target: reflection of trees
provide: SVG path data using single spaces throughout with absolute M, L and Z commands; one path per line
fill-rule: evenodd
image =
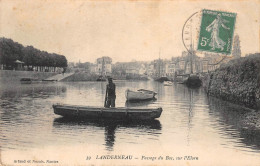
M 242 143 L 254 149 L 260 149 L 260 130 L 254 126 L 251 126 L 247 125 L 248 120 L 250 120 L 246 118 L 251 115 L 252 111 L 252 110 L 247 109 L 221 100 L 213 97 L 209 97 L 209 110 L 210 108 L 209 115 L 210 115 L 214 117 L 214 119 L 218 119 L 219 123 L 223 125 L 221 128 L 220 134 L 240 140 Z M 221 131 L 224 130 L 224 132 Z
M 70 119 L 62 117 L 54 119 L 53 125 L 55 129 L 59 129 L 61 126 L 70 128 L 73 126 L 80 126 L 85 125 L 97 127 L 104 128 L 105 140 L 105 145 L 107 150 L 109 151 L 113 151 L 113 148 L 116 141 L 116 131 L 120 128 L 133 128 L 138 130 L 136 130 L 136 134 L 138 134 L 138 132 L 143 133 L 149 133 L 149 135 L 153 135 L 158 136 L 158 131 L 161 131 L 161 126 L 160 121 L 156 120 L 144 121 L 123 121 L 107 120 L 101 119 L 103 120 L 94 120 L 74 119 Z
M 24 111 L 30 112 L 30 115 L 34 115 L 38 112 L 36 111 L 31 112 L 32 108 L 31 107 L 34 103 L 35 99 L 45 99 L 49 98 L 53 96 L 59 95 L 66 92 L 66 90 L 67 90 L 65 86 L 51 85 L 46 85 L 42 84 L 36 85 L 29 85 L 25 86 L 18 84 L 20 85 L 8 87 L 0 90 L 0 106 L 1 112 L 2 114 L 1 119 L 10 120 L 12 120 L 19 117 L 19 116 L 24 114 Z M 41 105 L 44 107 L 44 104 Z
M 0 136 L 1 148 L 18 148 L 31 147 L 35 145 L 37 141 L 40 141 L 39 137 L 44 136 L 44 121 L 53 115 L 53 110 L 52 110 L 50 101 L 47 99 L 52 97 L 66 92 L 66 87 L 55 84 L 23 85 L 19 84 L 15 86 L 11 85 L 5 85 L 1 86 L 0 93 L 0 119 L 1 123 L 0 128 L 1 133 Z M 40 131 L 42 132 L 35 132 Z
M 44 98 L 49 97 L 44 95 L 58 95 L 67 91 L 66 86 L 52 85 L 39 84 L 37 85 L 25 85 L 27 86 L 20 85 L 8 87 L 5 88 L 0 90 L 0 95 L 1 99 L 15 99 L 24 97 L 39 98 Z

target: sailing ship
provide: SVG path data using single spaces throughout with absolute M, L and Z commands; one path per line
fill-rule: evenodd
M 161 71 L 161 63 L 160 54 L 160 50 L 159 52 L 159 57 L 158 64 L 158 68 L 159 68 L 157 77 L 154 78 L 154 80 L 159 82 L 170 81 L 166 76 L 162 76 Z
M 190 25 L 188 26 L 190 30 L 190 33 L 188 32 L 186 32 L 186 34 L 190 34 L 190 43 L 191 41 L 190 45 L 190 49 L 189 49 L 185 46 L 186 50 L 187 48 L 188 53 L 188 57 L 190 64 L 190 73 L 185 74 L 185 77 L 184 75 L 182 76 L 183 80 L 183 84 L 184 84 L 189 87 L 194 88 L 200 87 L 202 83 L 202 82 L 198 75 L 194 73 L 193 72 L 193 62 L 195 66 L 196 64 L 194 62 L 194 57 L 195 51 L 193 47 L 194 46 L 192 38 L 192 18 L 190 21 Z
M 193 48 L 193 46 L 192 44 L 189 52 L 190 66 L 190 74 L 188 74 L 188 76 L 186 80 L 184 81 L 184 85 L 185 83 L 188 87 L 197 88 L 195 87 L 200 87 L 202 83 L 202 82 L 198 75 L 194 73 L 193 72 L 193 62 L 195 66 L 194 59 L 194 54 L 195 52 Z

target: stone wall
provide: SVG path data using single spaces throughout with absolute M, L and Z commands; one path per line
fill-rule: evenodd
M 78 72 L 76 73 L 75 73 L 72 75 L 62 80 L 64 82 L 73 82 L 88 81 L 95 81 L 97 80 L 99 76 L 95 74 L 93 74 L 82 72 Z
M 45 72 L 29 71 L 21 71 L 5 70 L 0 70 L 0 83 L 12 83 L 19 82 L 21 78 L 31 78 L 40 80 L 45 79 L 47 78 L 55 75 L 59 73 L 49 72 Z
M 232 60 L 226 64 L 221 66 L 221 67 L 213 72 L 209 73 L 202 78 L 204 87 L 208 94 L 231 102 L 251 108 L 260 110 L 260 53 L 256 54 L 253 54 L 249 56 L 236 59 Z

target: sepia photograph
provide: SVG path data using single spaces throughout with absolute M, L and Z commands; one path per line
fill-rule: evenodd
M 234 166 L 260 166 L 260 0 L 86 0 L 0 0 L 0 166 Z

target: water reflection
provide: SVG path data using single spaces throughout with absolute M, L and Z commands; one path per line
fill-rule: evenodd
M 60 130 L 58 129 L 64 130 L 73 128 L 73 129 L 78 127 L 79 126 L 97 127 L 102 130 L 104 130 L 105 138 L 104 143 L 105 141 L 106 150 L 111 151 L 113 151 L 113 147 L 116 141 L 116 131 L 120 129 L 128 130 L 129 129 L 135 129 L 135 135 L 141 134 L 144 135 L 148 134 L 151 136 L 153 135 L 157 137 L 157 136 L 161 134 L 161 130 L 162 128 L 161 124 L 159 120 L 138 121 L 133 121 L 129 120 L 125 121 L 117 120 L 119 121 L 113 120 L 103 120 L 105 119 L 99 120 L 88 120 L 73 118 L 69 118 L 62 117 L 58 118 L 55 118 L 53 122 L 53 126 L 55 130 Z
M 0 93 L 0 118 L 1 122 L 0 129 L 1 133 L 0 137 L 1 145 L 1 150 L 6 149 L 17 149 L 28 147 L 32 147 L 36 145 L 39 141 L 39 135 L 44 135 L 44 133 L 38 132 L 36 135 L 35 131 L 40 130 L 45 131 L 46 129 L 44 124 L 47 120 L 43 117 L 50 117 L 52 116 L 50 100 L 56 96 L 64 97 L 66 93 L 67 89 L 65 85 L 49 84 L 44 84 L 24 85 L 19 84 L 15 85 L 7 85 L 1 86 Z
M 114 121 L 100 120 L 96 121 L 74 120 L 61 118 L 53 113 L 52 104 L 57 103 L 61 103 L 77 105 L 98 106 L 103 106 L 106 86 L 106 82 L 53 83 L 49 84 L 19 85 L 15 86 L 7 85 L 1 86 L 0 93 L 0 117 L 1 123 L 0 127 L 1 135 L 0 133 L 1 150 L 7 151 L 11 149 L 18 150 L 24 149 L 29 151 L 33 148 L 37 150 L 49 145 L 55 149 L 57 147 L 98 147 L 98 150 L 111 153 L 119 153 L 123 151 L 121 147 L 130 147 L 134 150 L 143 149 L 152 145 L 160 150 L 161 147 L 170 154 L 179 154 L 176 149 L 171 147 L 181 147 L 181 149 L 188 151 L 193 148 L 199 148 L 209 152 L 216 148 L 220 151 L 226 151 L 222 154 L 232 154 L 235 148 L 236 152 L 241 156 L 245 158 L 252 154 L 259 154 L 260 144 L 259 127 L 254 128 L 246 122 L 252 111 L 245 110 L 241 107 L 234 107 L 220 100 L 213 98 L 207 96 L 202 89 L 190 89 L 180 84 L 175 84 L 172 86 L 163 86 L 163 84 L 151 81 L 141 82 L 115 81 L 117 88 L 117 98 L 116 103 L 118 107 L 162 107 L 163 111 L 159 120 L 137 122 L 123 121 Z M 126 103 L 125 92 L 127 88 L 134 89 L 149 89 L 157 92 L 157 100 L 148 101 L 136 103 Z M 244 154 L 245 150 L 250 152 Z
M 142 101 L 126 101 L 125 103 L 125 107 L 144 107 L 152 104 L 157 100 L 155 97 L 154 99 Z
M 47 98 L 51 95 L 58 95 L 67 91 L 66 86 L 63 85 L 63 86 L 55 84 L 45 85 L 47 84 L 39 84 L 31 86 L 32 85 L 27 85 L 17 84 L 19 85 L 7 86 L 2 86 L 0 90 L 0 95 L 1 99 L 9 99 L 13 101 L 14 101 L 19 98 L 25 98 L 23 97 L 30 98 Z
M 244 144 L 245 145 L 253 149 L 260 149 L 260 129 L 255 127 L 254 125 L 250 125 L 247 123 L 249 120 L 247 117 L 251 116 L 252 112 L 254 112 L 254 110 L 252 110 L 235 105 L 221 100 L 213 97 L 209 97 L 208 99 L 209 105 L 209 115 L 214 117 L 220 125 L 222 126 L 218 128 L 220 133 L 223 137 L 231 137 L 233 141 L 237 140 L 237 142 L 235 146 L 240 147 L 244 147 Z M 225 145 L 228 146 L 230 145 Z

